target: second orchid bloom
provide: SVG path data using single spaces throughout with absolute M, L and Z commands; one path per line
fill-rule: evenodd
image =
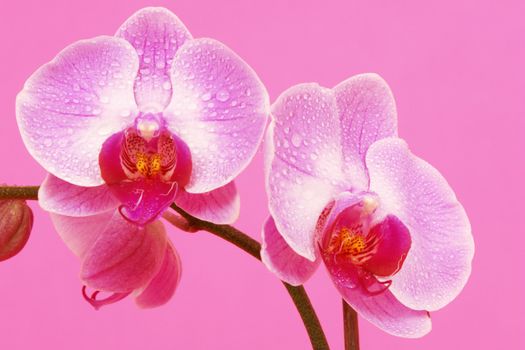
M 297 85 L 284 92 L 272 106 L 273 119 L 268 130 L 266 150 L 266 183 L 271 216 L 263 228 L 263 263 L 281 279 L 295 285 L 305 283 L 323 261 L 336 287 L 344 298 L 360 315 L 388 333 L 404 337 L 420 337 L 431 330 L 429 313 L 446 305 L 458 295 L 469 277 L 474 248 L 468 217 L 449 185 L 439 172 L 426 162 L 412 154 L 405 142 L 397 136 L 397 117 L 394 99 L 388 85 L 375 73 L 354 76 L 330 90 L 315 84 Z

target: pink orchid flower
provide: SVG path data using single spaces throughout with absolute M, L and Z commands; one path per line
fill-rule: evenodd
M 292 87 L 281 95 L 272 107 L 273 118 L 267 134 L 266 167 L 267 190 L 271 216 L 264 226 L 262 259 L 269 269 L 282 279 L 294 285 L 302 284 L 312 275 L 322 260 L 342 297 L 363 317 L 388 333 L 403 337 L 421 337 L 432 329 L 429 313 L 446 305 L 458 295 L 470 275 L 474 246 L 468 217 L 446 181 L 436 169 L 411 153 L 406 143 L 397 137 L 397 119 L 394 99 L 387 84 L 377 75 L 365 74 L 353 77 L 330 89 L 314 84 L 303 84 Z
M 211 39 L 194 39 L 180 20 L 171 12 L 162 8 L 145 8 L 132 15 L 120 28 L 114 37 L 104 36 L 77 42 L 66 48 L 53 60 L 36 71 L 28 80 L 17 98 L 17 118 L 22 137 L 29 152 L 50 173 L 39 191 L 39 204 L 51 213 L 57 230 L 71 250 L 82 259 L 81 277 L 86 286 L 98 290 L 88 299 L 96 307 L 134 293 L 139 305 L 147 307 L 162 304 L 172 296 L 180 275 L 180 261 L 158 218 L 173 201 L 194 216 L 219 223 L 231 223 L 238 217 L 239 199 L 233 179 L 248 165 L 260 144 L 269 111 L 267 92 L 254 71 L 240 58 L 223 44 Z M 107 300 L 97 300 L 98 291 L 113 293 Z

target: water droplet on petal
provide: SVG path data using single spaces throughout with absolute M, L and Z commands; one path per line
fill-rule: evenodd
M 230 96 L 228 92 L 224 90 L 220 90 L 222 91 L 217 92 L 216 97 L 218 101 L 224 102 L 228 100 Z
M 202 100 L 205 101 L 209 101 L 211 98 L 212 97 L 210 93 L 208 92 L 206 93 L 204 93 L 201 97 Z
M 293 145 L 296 147 L 299 147 L 301 145 L 302 137 L 298 134 L 294 133 L 292 136 L 291 140 Z

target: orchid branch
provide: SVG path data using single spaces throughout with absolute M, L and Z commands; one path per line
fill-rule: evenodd
M 261 247 L 260 243 L 234 227 L 227 225 L 220 225 L 199 219 L 186 212 L 175 204 L 171 204 L 171 208 L 187 221 L 187 229 L 191 231 L 203 230 L 213 234 L 235 245 L 260 261 L 260 251 Z M 295 287 L 283 282 L 299 313 L 302 319 L 309 336 L 313 349 L 318 350 L 325 350 L 329 349 L 326 337 L 304 287 L 300 286 Z M 0 199 L 14 199 L 37 200 L 39 186 L 0 186 Z
M 39 186 L 0 186 L 0 199 L 11 199 L 34 200 L 38 200 L 38 194 Z
M 204 230 L 217 236 L 235 245 L 254 257 L 259 260 L 261 260 L 260 254 L 261 244 L 246 234 L 232 226 L 228 225 L 220 225 L 199 219 L 191 215 L 174 203 L 170 206 L 174 210 L 188 222 L 188 226 L 195 230 Z M 286 288 L 296 307 L 302 319 L 309 336 L 313 349 L 329 349 L 327 340 L 314 309 L 303 286 L 293 286 L 285 282 L 282 282 Z
M 357 313 L 351 306 L 347 304 L 345 300 L 342 300 L 343 312 L 344 336 L 345 350 L 360 350 L 359 342 L 359 338 L 358 321 Z

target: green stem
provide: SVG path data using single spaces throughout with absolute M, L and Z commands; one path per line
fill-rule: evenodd
M 359 340 L 358 319 L 357 312 L 349 305 L 348 305 L 343 298 L 342 302 L 343 306 L 344 336 L 345 350 L 359 350 Z
M 175 204 L 170 206 L 188 222 L 189 227 L 198 230 L 204 230 L 217 236 L 235 245 L 254 257 L 259 260 L 261 260 L 260 254 L 261 244 L 249 236 L 235 228 L 229 225 L 220 225 L 199 219 L 189 214 Z M 296 307 L 302 319 L 309 336 L 313 349 L 318 350 L 329 348 L 326 338 L 314 309 L 303 286 L 293 286 L 285 282 L 282 282 L 286 288 Z
M 235 245 L 259 260 L 261 260 L 260 253 L 261 247 L 260 243 L 244 233 L 233 227 L 228 225 L 220 225 L 199 219 L 191 215 L 173 203 L 171 207 L 188 222 L 189 227 L 196 230 L 204 230 L 226 240 Z M 314 350 L 328 350 L 329 348 L 326 338 L 314 309 L 303 286 L 292 286 L 287 283 L 283 282 L 299 313 L 302 319 L 309 336 L 312 346 Z M 38 186 L 0 186 L 0 199 L 15 199 L 38 200 Z

